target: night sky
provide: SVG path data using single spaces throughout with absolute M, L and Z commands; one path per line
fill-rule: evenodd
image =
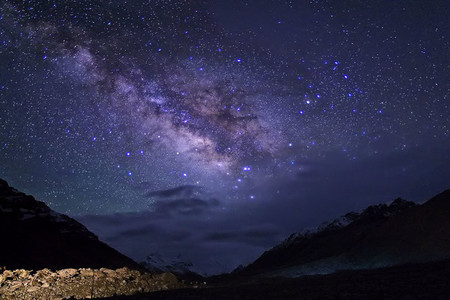
M 57 211 L 76 217 L 112 246 L 138 260 L 151 253 L 172 257 L 180 254 L 195 264 L 200 272 L 215 273 L 232 269 L 241 263 L 248 263 L 292 233 L 372 204 L 389 202 L 397 197 L 422 202 L 450 186 L 450 46 L 449 33 L 450 5 L 448 1 L 339 1 L 225 1 L 221 0 L 187 1 L 168 0 L 90 1 L 7 1 L 0 3 L 0 176 L 13 186 L 36 197 Z

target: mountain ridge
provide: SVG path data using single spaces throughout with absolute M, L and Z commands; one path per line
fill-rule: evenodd
M 289 237 L 279 244 L 275 246 L 270 250 L 280 247 L 284 247 L 291 243 L 295 242 L 297 239 L 313 237 L 313 235 L 327 233 L 343 228 L 355 222 L 362 222 L 368 219 L 389 217 L 398 214 L 401 210 L 418 205 L 414 202 L 405 200 L 401 198 L 396 198 L 390 205 L 382 204 L 372 205 L 368 207 L 361 212 L 350 212 L 338 218 L 328 222 L 324 222 L 316 228 L 293 233 Z
M 89 267 L 93 268 L 109 268 L 114 269 L 124 267 L 137 270 L 145 270 L 139 264 L 99 240 L 97 236 L 88 230 L 85 226 L 66 215 L 58 213 L 52 210 L 43 202 L 37 201 L 34 197 L 21 192 L 12 187 L 4 180 L 0 178 L 0 239 L 2 243 L 0 250 L 0 265 L 13 269 L 41 269 L 45 268 L 56 269 Z
M 407 263 L 416 263 L 450 258 L 450 221 L 447 217 L 450 213 L 450 190 L 446 190 L 422 204 L 418 204 L 398 198 L 393 201 L 390 205 L 382 204 L 370 206 L 359 213 L 351 212 L 333 221 L 319 226 L 317 230 L 295 233 L 288 237 L 285 241 L 265 252 L 257 259 L 238 273 L 245 275 L 264 274 L 270 276 L 297 276 L 317 274 L 326 274 L 345 269 L 367 269 L 391 266 Z

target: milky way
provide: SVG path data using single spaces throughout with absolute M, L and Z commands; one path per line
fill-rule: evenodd
M 337 1 L 247 1 L 45 1 L 3 1 L 1 5 L 0 36 L 1 174 L 39 196 L 54 208 L 73 214 L 122 212 L 150 209 L 157 199 L 152 192 L 172 189 L 181 186 L 197 186 L 204 199 L 220 199 L 221 204 L 269 199 L 284 189 L 283 181 L 314 172 L 315 163 L 332 157 L 349 163 L 393 153 L 400 153 L 426 145 L 448 145 L 449 44 L 444 1 L 388 3 L 344 4 Z

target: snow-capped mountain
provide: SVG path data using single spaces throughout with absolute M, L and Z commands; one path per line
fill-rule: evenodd
M 141 262 L 141 265 L 151 272 L 158 273 L 165 272 L 169 272 L 175 274 L 179 277 L 187 280 L 194 281 L 201 280 L 207 274 L 200 274 L 200 272 L 196 271 L 195 267 L 192 262 L 184 258 L 181 254 L 174 257 L 166 257 L 158 253 L 152 253 L 146 257 L 145 261 Z
M 363 222 L 378 219 L 385 219 L 396 215 L 404 210 L 417 205 L 416 203 L 399 198 L 396 198 L 390 205 L 382 204 L 370 206 L 361 212 L 350 212 L 332 221 L 326 222 L 323 223 L 316 228 L 302 231 L 291 234 L 287 239 L 280 244 L 274 247 L 273 249 L 289 247 L 297 243 L 321 234 L 328 233 L 340 230 L 354 223 Z
M 371 206 L 359 213 L 351 212 L 336 220 L 323 224 L 316 229 L 293 234 L 280 244 L 265 253 L 241 272 L 243 274 L 263 274 L 271 276 L 298 276 L 310 274 L 325 274 L 346 269 L 362 269 L 382 267 L 408 263 L 424 262 L 450 258 L 450 193 L 449 189 L 421 205 L 400 199 L 396 199 L 389 205 L 383 204 Z
M 0 179 L 0 238 L 2 247 L 0 247 L 0 265 L 12 269 L 19 268 L 34 269 L 51 268 L 55 269 L 84 267 L 99 268 L 103 267 L 112 268 L 128 267 L 134 269 L 143 269 L 140 265 L 102 242 L 83 225 L 66 215 L 58 213 L 52 210 L 44 203 L 36 200 L 31 196 L 24 194 L 9 186 L 7 182 Z
M 178 274 L 185 274 L 192 273 L 193 263 L 184 261 L 181 255 L 179 255 L 174 258 L 170 258 L 164 257 L 160 254 L 156 253 L 151 253 L 153 254 L 148 255 L 145 260 L 142 264 L 143 265 L 150 270 L 153 271 L 170 272 Z

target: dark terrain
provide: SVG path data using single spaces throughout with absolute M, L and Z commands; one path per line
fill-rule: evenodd
M 417 263 L 450 259 L 450 190 L 446 190 L 420 205 L 397 198 L 391 205 L 382 204 L 369 207 L 360 213 L 349 213 L 341 218 L 321 227 L 318 231 L 293 235 L 283 243 L 266 252 L 253 263 L 243 269 L 240 273 L 249 275 L 264 274 L 268 276 L 282 276 L 293 277 L 302 275 L 325 274 L 344 269 L 371 269 L 411 263 Z
M 95 292 L 99 295 L 129 295 L 139 291 L 159 291 L 131 296 L 117 296 L 108 299 L 450 299 L 450 190 L 446 190 L 421 205 L 399 199 L 388 205 L 382 204 L 369 207 L 360 213 L 350 213 L 313 231 L 293 234 L 286 241 L 266 252 L 253 263 L 232 273 L 204 279 L 197 276 L 191 288 L 163 290 L 188 286 L 179 283 L 173 274 L 153 275 L 145 272 L 143 267 L 100 241 L 80 223 L 65 215 L 54 212 L 44 203 L 16 190 L 0 179 L 0 265 L 10 269 L 38 270 L 46 268 L 55 270 L 69 268 L 93 268 L 60 270 L 54 273 L 48 270 L 42 270 L 35 273 L 25 270 L 0 270 L 0 287 L 9 293 L 5 299 L 15 299 L 16 295 L 28 295 L 32 299 L 31 290 L 38 295 L 48 293 L 38 299 L 44 299 L 61 285 L 68 285 L 61 292 L 75 292 L 74 287 L 81 288 L 86 295 L 95 295 L 92 278 L 96 278 Z M 107 289 L 119 285 L 123 285 L 119 293 Z M 42 282 L 36 281 L 36 276 L 41 276 Z M 114 271 L 100 268 L 123 269 Z M 113 285 L 109 284 L 115 280 L 119 283 Z M 148 288 L 142 288 L 145 282 Z M 124 266 L 137 272 L 129 271 Z
M 52 269 L 75 268 L 109 268 L 113 269 L 125 267 L 138 270 L 144 270 L 141 266 L 129 258 L 102 242 L 81 224 L 68 216 L 52 211 L 44 202 L 36 201 L 33 197 L 20 192 L 9 186 L 6 181 L 0 179 L 0 266 L 10 269 L 27 269 L 36 270 L 46 268 Z
M 294 234 L 283 243 L 266 252 L 252 264 L 231 274 L 209 278 L 206 284 L 197 289 L 187 289 L 157 292 L 149 294 L 111 299 L 450 299 L 450 190 L 446 190 L 420 205 L 397 198 L 391 205 L 382 204 L 369 207 L 360 213 L 350 213 L 339 219 L 321 226 L 317 231 Z
M 140 299 L 225 299 L 229 300 L 238 299 L 309 299 L 371 299 L 375 300 L 384 299 L 450 299 L 450 260 L 445 261 L 407 265 L 379 269 L 343 271 L 328 275 L 317 275 L 292 278 L 252 279 L 248 277 L 237 277 L 230 281 L 212 283 L 203 288 L 193 289 L 185 289 L 164 291 L 132 296 L 106 298 L 113 299 L 135 300 Z

